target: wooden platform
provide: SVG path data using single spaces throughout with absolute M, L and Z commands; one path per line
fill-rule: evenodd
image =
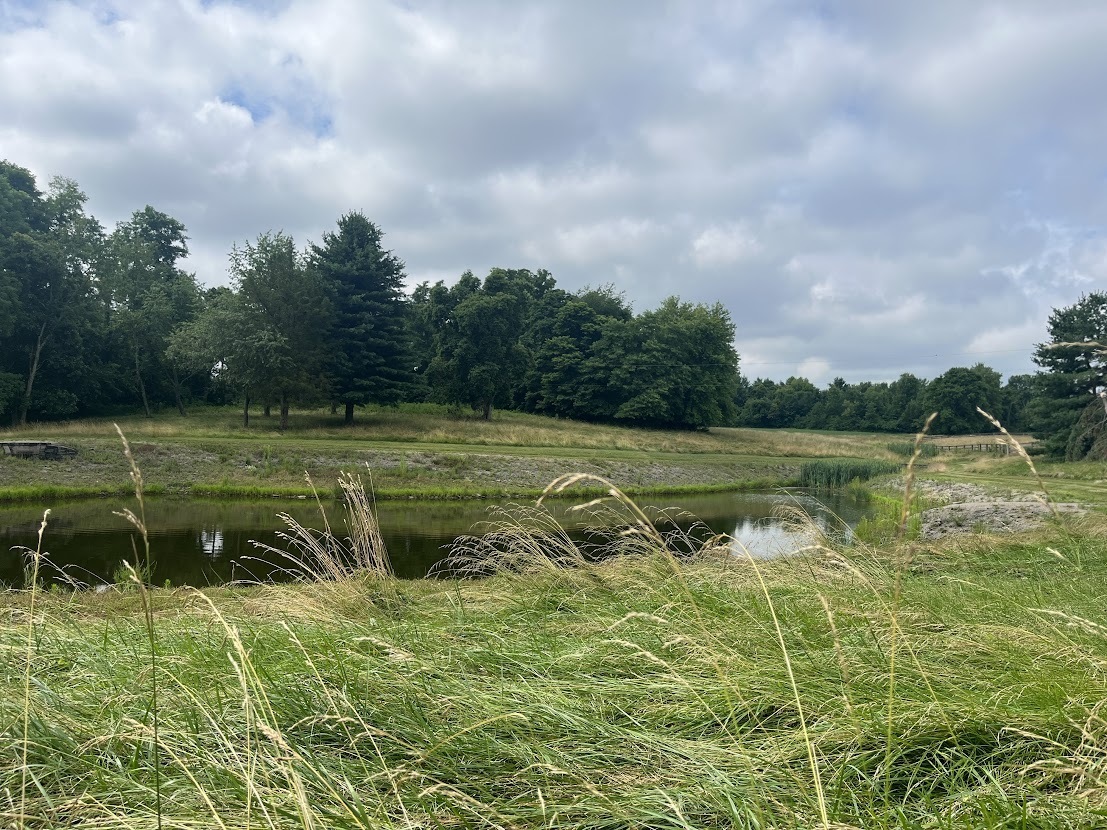
M 77 456 L 77 450 L 73 448 L 64 446 L 53 442 L 43 441 L 6 441 L 0 443 L 0 455 L 8 456 L 54 460 Z

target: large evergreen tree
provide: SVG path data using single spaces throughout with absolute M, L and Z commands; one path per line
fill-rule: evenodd
M 396 404 L 410 394 L 413 381 L 413 359 L 406 322 L 406 301 L 403 291 L 404 263 L 391 252 L 382 249 L 382 232 L 360 212 L 344 214 L 338 222 L 338 232 L 324 234 L 323 245 L 312 245 L 311 264 L 329 291 L 333 309 L 332 320 L 326 340 L 328 372 L 333 399 L 345 405 L 345 423 L 353 423 L 355 406 L 369 404 Z
M 1034 361 L 1046 371 L 1037 378 L 1037 393 L 1031 407 L 1031 417 L 1035 434 L 1044 439 L 1047 450 L 1053 454 L 1075 460 L 1087 457 L 1107 458 L 1107 406 L 1100 396 L 1107 388 L 1107 292 L 1092 292 L 1073 305 L 1053 310 L 1048 321 L 1049 342 L 1037 345 Z

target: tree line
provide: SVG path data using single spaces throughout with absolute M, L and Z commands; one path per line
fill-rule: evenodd
M 95 415 L 138 406 L 148 415 L 168 405 L 185 414 L 192 401 L 239 402 L 248 424 L 252 405 L 276 406 L 285 429 L 291 407 L 330 404 L 352 423 L 356 406 L 430 400 L 471 409 L 486 419 L 499 407 L 559 416 L 640 425 L 695 428 L 732 422 L 739 375 L 732 320 L 722 305 L 691 304 L 672 297 L 655 310 L 635 314 L 623 295 L 609 286 L 566 292 L 546 270 L 495 269 L 481 280 L 468 271 L 453 285 L 425 283 L 405 294 L 403 260 L 384 247 L 381 230 L 359 212 L 346 213 L 321 241 L 301 248 L 287 234 L 268 232 L 231 250 L 228 285 L 204 290 L 182 264 L 188 254 L 186 227 L 172 217 L 147 205 L 109 232 L 84 209 L 88 198 L 71 179 L 54 178 L 44 194 L 30 171 L 4 161 L 0 165 L 0 417 L 18 423 Z
M 822 391 L 803 377 L 791 377 L 780 383 L 759 378 L 751 384 L 743 378 L 738 385 L 737 424 L 743 426 L 852 429 L 868 432 L 905 433 L 918 429 L 930 412 L 938 413 L 931 430 L 939 435 L 962 435 L 984 432 L 992 428 L 976 407 L 1000 419 L 1010 433 L 1030 433 L 1041 440 L 1037 451 L 1068 460 L 1107 460 L 1107 292 L 1093 290 L 1068 307 L 1053 310 L 1047 322 L 1048 340 L 1035 346 L 1033 359 L 1041 371 L 1010 376 L 1004 384 L 1000 373 L 981 363 L 968 367 L 956 367 L 928 382 L 907 373 L 891 383 L 847 383 L 839 377 Z
M 739 380 L 736 423 L 743 426 L 909 433 L 917 430 L 931 411 L 939 414 L 931 428 L 938 434 L 968 434 L 991 430 L 991 426 L 977 411 L 978 406 L 999 419 L 1010 432 L 1028 432 L 1041 440 L 1041 452 L 1068 460 L 1107 460 L 1107 292 L 1091 292 L 1070 306 L 1053 310 L 1047 322 L 1048 340 L 1035 346 L 1033 361 L 1042 369 L 1034 374 L 1011 375 L 1004 384 L 1000 373 L 982 364 L 954 368 L 929 381 L 905 373 L 892 383 L 847 383 L 839 377 L 822 390 L 803 377 L 792 377 L 781 383 L 766 379 Z
M 88 199 L 73 180 L 56 176 L 43 193 L 29 170 L 0 161 L 0 418 L 18 423 L 175 406 L 183 415 L 192 402 L 240 403 L 246 424 L 253 406 L 277 406 L 284 429 L 291 407 L 330 404 L 351 423 L 357 406 L 435 400 L 489 419 L 496 408 L 629 425 L 690 428 L 725 425 L 912 433 L 931 410 L 940 412 L 934 431 L 953 435 L 988 429 L 975 407 L 997 415 L 1011 431 L 1035 433 L 1050 453 L 1071 459 L 1107 457 L 1107 293 L 1094 292 L 1049 316 L 1049 341 L 1038 345 L 1033 358 L 1042 371 L 1007 378 L 983 364 L 953 368 L 930 381 L 906 373 L 894 382 L 849 384 L 838 378 L 822 390 L 804 378 L 748 380 L 740 375 L 734 324 L 725 307 L 666 300 L 657 308 L 636 314 L 624 296 L 609 285 L 565 292 L 548 271 L 494 268 L 482 279 L 467 271 L 453 285 L 423 283 L 404 293 L 404 261 L 384 247 L 382 231 L 359 212 L 348 213 L 318 242 L 300 248 L 288 234 L 267 232 L 229 253 L 229 285 L 206 289 L 182 265 L 188 255 L 187 230 L 180 221 L 147 205 L 109 232 L 84 208 Z
M 852 430 L 870 432 L 909 433 L 918 430 L 931 412 L 940 413 L 932 426 L 934 433 L 956 435 L 982 432 L 989 427 L 976 410 L 977 405 L 1001 420 L 1010 431 L 1021 432 L 1029 427 L 1028 407 L 1033 393 L 1032 375 L 1013 375 L 1004 384 L 1000 373 L 979 362 L 971 367 L 956 367 L 929 381 L 906 372 L 893 382 L 863 382 L 850 384 L 837 377 L 823 390 L 805 378 L 793 376 L 782 382 L 762 379 L 740 382 L 737 423 L 742 426 L 761 427 L 784 427 L 829 430 Z

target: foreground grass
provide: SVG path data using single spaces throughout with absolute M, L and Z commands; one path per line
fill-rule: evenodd
M 158 662 L 150 664 L 143 610 L 138 593 L 39 595 L 31 618 L 28 593 L 8 593 L 0 601 L 0 717 L 5 763 L 0 770 L 0 825 L 146 827 L 155 825 L 155 779 L 161 788 L 163 827 L 470 827 L 717 828 L 744 827 L 1089 827 L 1107 823 L 1107 727 L 1099 709 L 1107 694 L 1107 645 L 1101 588 L 1107 578 L 1107 527 L 1093 523 L 1019 540 L 979 537 L 932 548 L 825 550 L 760 566 L 724 555 L 679 562 L 654 549 L 600 564 L 558 570 L 537 559 L 489 580 L 403 582 L 363 575 L 336 581 L 232 590 L 152 592 Z M 150 687 L 152 672 L 159 678 L 160 768 L 154 764 Z

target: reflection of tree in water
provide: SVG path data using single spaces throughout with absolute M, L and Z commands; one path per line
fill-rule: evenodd
M 152 582 L 204 586 L 236 579 L 261 582 L 288 578 L 280 563 L 261 561 L 250 541 L 255 539 L 274 546 L 283 544 L 276 534 L 280 530 L 275 514 L 284 509 L 307 527 L 319 526 L 319 507 L 309 503 L 253 502 L 233 503 L 199 500 L 150 498 L 147 505 L 147 523 L 151 530 L 151 546 L 158 563 Z M 659 507 L 641 504 L 661 534 L 675 534 L 671 545 L 682 551 L 676 539 L 685 535 L 690 548 L 716 534 L 735 534 L 747 542 L 746 523 L 768 524 L 760 539 L 750 540 L 751 548 L 761 548 L 765 533 L 773 536 L 774 510 L 782 504 L 800 506 L 819 523 L 835 529 L 837 515 L 853 526 L 867 508 L 851 503 L 846 494 L 821 494 L 817 500 L 804 493 L 736 493 L 656 497 Z M 51 563 L 89 585 L 110 580 L 123 557 L 133 562 L 133 529 L 114 513 L 116 502 L 97 499 L 59 504 L 51 515 L 44 541 Z M 378 520 L 397 575 L 419 579 L 445 558 L 453 541 L 489 518 L 489 503 L 384 503 L 379 506 Z M 42 513 L 36 506 L 0 507 L 0 585 L 17 586 L 23 584 L 23 560 L 11 546 L 35 546 Z M 617 535 L 627 527 L 628 516 L 614 517 L 590 536 L 583 529 L 595 519 L 584 521 L 580 511 L 571 511 L 572 499 L 549 504 L 561 525 L 581 545 L 587 558 L 606 547 L 603 536 Z
M 222 530 L 218 528 L 205 528 L 200 531 L 198 540 L 200 548 L 203 553 L 211 557 L 218 557 L 222 555 L 224 551 L 224 535 Z

